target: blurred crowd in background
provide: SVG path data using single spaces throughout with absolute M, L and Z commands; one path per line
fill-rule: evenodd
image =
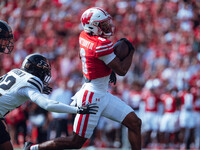
M 125 37 L 133 43 L 136 49 L 131 68 L 125 77 L 121 77 L 117 76 L 117 85 L 110 85 L 110 91 L 120 97 L 134 109 L 143 122 L 142 129 L 143 140 L 142 144 L 144 148 L 155 146 L 165 148 L 169 147 L 182 148 L 200 148 L 200 0 L 91 0 L 93 1 L 81 0 L 5 0 L 0 2 L 0 19 L 7 21 L 14 33 L 15 49 L 11 55 L 0 55 L 0 76 L 14 68 L 20 68 L 23 59 L 29 54 L 35 52 L 41 53 L 50 60 L 52 69 L 52 78 L 50 84 L 54 89 L 52 93 L 49 97 L 68 104 L 72 103 L 70 97 L 80 88 L 83 81 L 81 70 L 81 62 L 79 58 L 79 48 L 78 39 L 79 33 L 83 30 L 80 20 L 81 15 L 87 8 L 96 6 L 101 7 L 111 14 L 116 30 L 114 36 L 109 39 L 115 43 L 121 38 Z M 24 140 L 30 140 L 36 143 L 41 142 L 55 137 L 64 136 L 72 134 L 73 115 L 69 114 L 60 114 L 47 112 L 31 102 L 27 102 L 19 108 L 10 113 L 6 117 L 13 143 L 17 146 L 24 143 Z M 104 118 L 102 118 L 99 123 L 94 135 L 86 144 L 86 146 L 105 147 L 128 147 L 127 132 L 125 128 L 119 124 Z

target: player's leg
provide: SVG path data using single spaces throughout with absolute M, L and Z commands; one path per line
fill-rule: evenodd
M 142 143 L 143 143 L 142 147 L 145 148 L 147 148 L 149 144 L 150 142 L 151 144 L 151 136 L 153 128 L 154 120 L 151 119 L 154 117 L 155 113 L 153 115 L 152 112 L 148 111 L 145 111 L 144 119 L 143 130 L 144 131 L 142 136 L 143 136 L 142 140 L 143 139 Z
M 13 147 L 10 141 L 10 137 L 8 132 L 6 130 L 6 125 L 4 121 L 0 120 L 0 150 L 13 150 Z
M 141 148 L 141 123 L 142 125 L 141 121 L 134 112 L 132 112 L 128 114 L 125 118 L 122 123 L 124 125 L 128 128 L 128 138 L 131 145 L 132 150 L 140 150 Z
M 109 93 L 107 93 L 105 97 L 106 98 L 105 101 L 109 101 L 109 102 L 106 107 L 102 113 L 102 116 L 104 116 L 108 118 L 121 123 L 127 127 L 128 129 L 128 138 L 131 145 L 131 148 L 134 150 L 140 150 L 141 148 L 141 121 L 134 112 L 132 108 L 123 102 L 122 100 L 115 96 Z
M 3 150 L 13 150 L 13 149 L 12 145 L 10 141 L 7 141 L 2 144 L 0 144 L 0 149 Z
M 194 137 L 194 133 L 195 121 L 194 112 L 192 111 L 186 111 L 186 121 L 187 119 L 186 126 L 185 137 L 184 141 L 185 139 L 186 148 L 189 149 L 190 149 L 190 146 L 192 142 Z
M 80 149 L 83 145 L 86 142 L 87 138 L 84 138 L 76 134 L 74 134 L 74 135 L 66 137 L 60 137 L 53 140 L 52 140 L 39 144 L 39 150 L 52 150 L 69 149 Z
M 66 137 L 62 137 L 56 138 L 52 140 L 47 141 L 40 144 L 33 144 L 33 143 L 29 141 L 25 143 L 23 150 L 33 150 L 31 149 L 38 150 L 55 150 L 72 149 L 80 149 L 85 142 L 86 142 L 87 138 L 80 137 L 80 136 L 74 133 L 74 135 Z
M 168 114 L 165 113 L 162 117 L 160 122 L 160 126 L 159 130 L 160 136 L 159 135 L 160 139 L 159 137 L 160 143 L 164 146 L 166 146 L 167 142 L 166 133 L 167 135 L 168 129 L 168 124 L 169 120 L 167 119 L 169 119 Z
M 149 131 L 145 131 L 144 136 L 143 140 L 144 138 L 144 143 L 143 148 L 147 148 L 148 144 L 151 143 L 151 136 L 152 130 L 147 130 Z

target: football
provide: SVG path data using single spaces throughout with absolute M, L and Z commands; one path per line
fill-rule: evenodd
M 129 48 L 126 42 L 122 40 L 119 41 L 114 44 L 114 52 L 117 57 L 121 60 L 122 60 L 127 56 L 129 52 Z

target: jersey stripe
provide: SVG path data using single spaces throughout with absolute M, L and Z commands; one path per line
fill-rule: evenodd
M 102 52 L 105 51 L 112 49 L 113 49 L 114 46 L 104 49 L 96 51 L 96 53 Z
M 86 114 L 86 115 L 83 127 L 82 133 L 82 137 L 85 137 L 85 135 L 88 123 L 89 118 L 89 114 Z M 91 92 L 89 96 L 88 104 L 91 104 L 93 95 L 94 95 L 94 92 Z
M 36 87 L 37 87 L 40 92 L 42 92 L 42 84 L 37 80 L 33 78 L 31 78 L 27 81 L 30 83 Z
M 38 85 L 31 81 L 27 81 L 36 87 L 40 92 L 42 92 Z
M 96 47 L 96 51 L 95 52 L 97 53 L 107 51 L 113 49 L 114 46 L 112 42 L 108 43 L 110 44 L 104 45 L 103 45 Z
M 109 44 L 97 47 L 95 48 L 97 49 L 101 49 L 106 47 L 110 47 L 113 43 L 112 42 Z
M 42 88 L 42 85 L 39 81 L 34 78 L 30 78 L 32 79 L 38 83 L 38 85 L 39 83 Z
M 80 114 L 78 121 L 76 132 L 78 134 L 79 134 L 82 120 L 83 116 L 84 115 Z M 85 103 L 88 92 L 88 90 L 86 90 L 83 96 L 82 103 Z

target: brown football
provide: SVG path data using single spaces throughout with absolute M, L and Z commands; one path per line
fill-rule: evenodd
M 127 56 L 129 52 L 129 48 L 127 44 L 125 44 L 127 43 L 122 40 L 117 42 L 114 44 L 114 52 L 117 57 L 121 60 L 123 60 L 126 56 L 127 58 Z

